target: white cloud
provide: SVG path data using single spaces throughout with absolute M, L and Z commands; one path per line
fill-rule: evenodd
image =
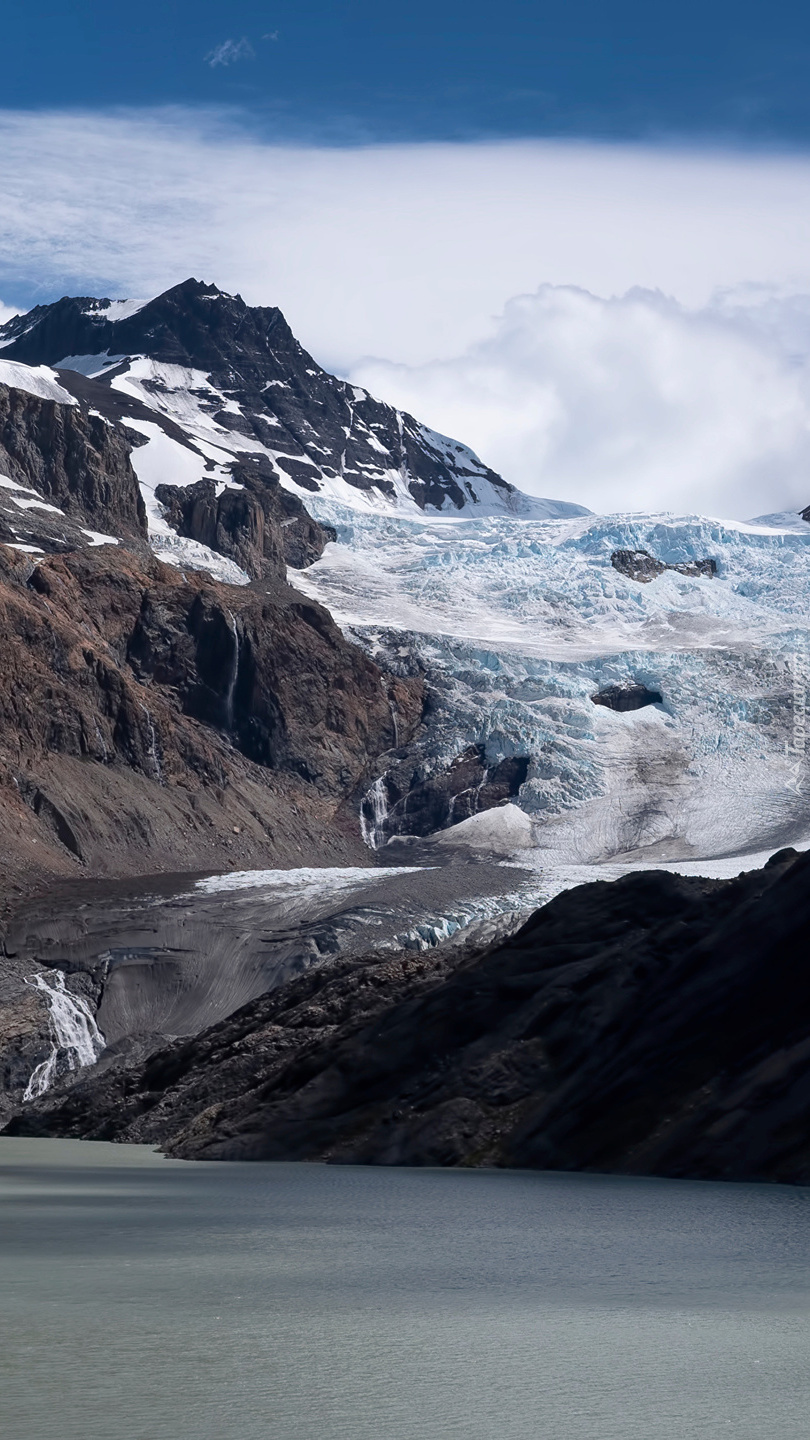
M 777 300 L 750 293 L 724 296 L 694 312 L 654 292 L 635 291 L 607 301 L 583 290 L 548 286 L 509 302 L 494 334 L 453 359 L 412 368 L 371 360 L 354 367 L 351 378 L 447 433 L 461 435 L 494 467 L 529 493 L 573 499 L 601 511 L 629 508 L 690 509 L 740 518 L 810 504 L 810 295 Z
M 376 146 L 348 149 L 262 143 L 225 114 L 173 111 L 88 116 L 0 112 L 0 286 L 7 297 L 90 293 L 119 296 L 151 294 L 194 274 L 257 303 L 280 305 L 300 339 L 322 363 L 404 398 L 421 416 L 469 441 L 517 483 L 597 503 L 676 503 L 675 496 L 740 512 L 805 501 L 805 374 L 790 358 L 804 348 L 810 293 L 810 160 L 804 158 L 549 142 Z M 637 285 L 677 300 L 626 294 Z
M 582 286 L 597 294 L 621 294 L 635 285 L 662 289 L 689 305 L 704 304 L 717 286 L 764 281 L 810 292 L 810 161 L 801 158 L 755 157 L 560 143 L 397 146 L 332 149 L 261 144 L 222 115 L 173 112 L 95 116 L 0 113 L 0 286 L 9 298 L 24 281 L 41 287 L 42 299 L 67 291 L 145 295 L 195 273 L 256 303 L 280 304 L 300 338 L 322 361 L 345 368 L 367 353 L 412 364 L 454 355 L 486 333 L 508 299 L 545 283 Z
M 227 39 L 206 55 L 205 59 L 211 68 L 219 66 L 227 66 L 245 59 L 252 59 L 256 57 L 252 46 L 245 36 L 239 40 Z
M 0 327 L 20 312 L 18 307 L 9 306 L 0 301 Z

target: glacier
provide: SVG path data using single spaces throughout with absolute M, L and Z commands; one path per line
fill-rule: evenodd
M 335 527 L 337 540 L 311 568 L 291 576 L 298 588 L 327 606 L 345 631 L 387 667 L 401 674 L 424 673 L 431 693 L 421 746 L 424 774 L 442 771 L 466 745 L 481 744 L 489 764 L 517 755 L 530 757 L 527 778 L 514 802 L 528 822 L 517 826 L 504 810 L 473 817 L 443 833 L 443 838 L 497 849 L 498 823 L 512 829 L 500 848 L 541 869 L 579 873 L 582 867 L 713 862 L 712 873 L 736 873 L 734 862 L 792 844 L 810 843 L 806 754 L 795 738 L 803 733 L 804 681 L 810 647 L 810 525 L 792 515 L 744 523 L 694 515 L 628 514 L 537 520 L 503 516 L 372 516 L 317 495 L 307 500 L 316 518 Z M 643 549 L 670 565 L 712 557 L 718 569 L 714 578 L 667 572 L 647 584 L 628 578 L 613 567 L 610 556 L 618 549 Z M 662 703 L 627 713 L 595 705 L 590 697 L 606 686 L 631 680 L 661 693 Z

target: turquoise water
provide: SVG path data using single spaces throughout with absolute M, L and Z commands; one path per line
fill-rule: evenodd
M 810 1190 L 509 1172 L 410 1171 L 293 1165 L 206 1165 L 169 1162 L 140 1148 L 0 1138 L 0 1429 L 7 1440 L 422 1440 L 736 1440 L 805 1440 L 810 1430 Z

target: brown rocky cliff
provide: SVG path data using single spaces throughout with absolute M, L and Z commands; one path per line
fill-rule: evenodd
M 327 612 L 281 582 L 247 587 L 226 587 L 199 573 L 182 573 L 148 556 L 109 546 L 32 561 L 0 546 L 0 832 L 10 895 L 51 875 L 103 875 L 225 868 L 230 864 L 337 863 L 364 857 L 355 820 L 341 819 L 341 807 L 396 739 L 411 736 L 422 715 L 421 683 L 388 678 L 364 653 L 347 643 Z

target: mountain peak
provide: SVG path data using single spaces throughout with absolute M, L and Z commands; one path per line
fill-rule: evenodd
M 321 492 L 349 504 L 455 511 L 528 511 L 534 504 L 478 459 L 469 448 L 421 425 L 417 420 L 323 370 L 299 344 L 278 307 L 253 306 L 209 283 L 190 277 L 149 300 L 67 297 L 16 317 L 0 330 L 0 351 L 5 359 L 59 369 L 69 389 L 71 371 L 132 397 L 181 429 L 194 449 L 213 464 L 212 444 L 222 449 L 224 464 L 243 452 L 268 458 L 281 485 L 310 494 Z M 161 483 L 177 483 L 173 473 L 161 475 Z

